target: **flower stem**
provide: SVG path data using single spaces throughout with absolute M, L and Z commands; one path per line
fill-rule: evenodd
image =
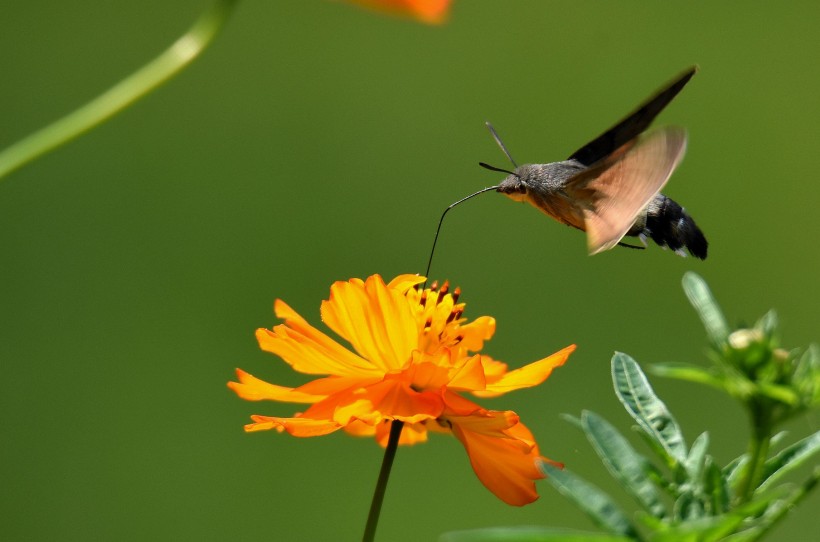
M 201 15 L 187 32 L 157 57 L 89 102 L 60 119 L 0 151 L 0 179 L 28 163 L 90 130 L 113 116 L 152 91 L 182 70 L 203 52 L 219 33 L 238 0 L 217 0 L 213 6 Z
M 374 539 L 387 484 L 404 422 L 394 420 L 391 424 L 390 433 L 376 487 L 374 493 L 363 537 L 363 542 L 372 542 Z

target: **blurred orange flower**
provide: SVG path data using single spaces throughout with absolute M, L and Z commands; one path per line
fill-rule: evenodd
M 354 3 L 370 8 L 401 15 L 410 16 L 427 23 L 435 24 L 443 22 L 446 18 L 449 7 L 450 0 L 348 0 Z
M 462 316 L 465 305 L 458 302 L 459 288 L 451 293 L 447 284 L 421 290 L 424 277 L 403 274 L 386 285 L 378 274 L 364 281 L 357 279 L 333 284 L 329 299 L 321 304 L 321 316 L 326 325 L 351 344 L 355 353 L 315 328 L 281 300 L 275 301 L 275 314 L 285 322 L 271 329 L 258 329 L 256 335 L 262 349 L 279 356 L 298 372 L 323 376 L 296 388 L 273 385 L 237 369 L 238 381 L 227 385 L 246 400 L 268 400 L 312 404 L 303 412 L 289 418 L 254 415 L 245 430 L 249 432 L 273 429 L 300 437 L 320 436 L 342 429 L 353 435 L 374 436 L 382 446 L 386 445 L 391 420 L 405 421 L 399 444 L 425 442 L 429 431 L 451 433 L 464 445 L 473 468 L 481 482 L 505 503 L 522 506 L 537 499 L 534 481 L 543 477 L 535 463 L 543 458 L 532 435 L 514 412 L 487 410 L 459 394 L 466 391 L 480 397 L 491 397 L 542 383 L 555 368 L 563 364 L 576 346 L 572 345 L 548 357 L 510 372 L 504 363 L 476 353 L 495 332 L 495 319 L 485 316 L 468 323 Z

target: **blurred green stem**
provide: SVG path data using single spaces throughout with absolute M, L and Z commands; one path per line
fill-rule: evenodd
M 750 501 L 760 483 L 769 450 L 772 433 L 772 426 L 769 408 L 753 400 L 749 406 L 750 416 L 752 423 L 752 434 L 749 446 L 749 463 L 738 493 L 739 503 L 744 503 Z
M 214 5 L 200 16 L 190 29 L 159 56 L 94 99 L 62 118 L 17 142 L 0 152 L 0 179 L 26 164 L 99 125 L 147 94 L 178 73 L 200 55 L 214 39 L 223 27 L 238 0 L 217 0 Z
M 777 512 L 757 533 L 753 538 L 749 539 L 750 542 L 762 539 L 773 527 L 804 500 L 817 486 L 820 481 L 820 467 L 816 467 L 811 475 L 790 497 L 786 502 L 782 503 Z
M 393 420 L 391 424 L 389 437 L 378 479 L 371 505 L 363 537 L 363 542 L 372 542 L 375 537 L 375 533 L 378 522 L 387 484 L 404 422 Z

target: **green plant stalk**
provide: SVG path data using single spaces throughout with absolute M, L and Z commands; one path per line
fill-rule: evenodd
M 394 419 L 391 423 L 390 432 L 387 445 L 385 449 L 385 453 L 373 497 L 363 537 L 363 542 L 372 542 L 375 537 L 375 533 L 378 522 L 387 484 L 398 445 L 399 439 L 404 423 Z
M 39 157 L 70 141 L 109 119 L 155 89 L 185 68 L 206 49 L 222 29 L 238 0 L 218 0 L 206 12 L 202 13 L 189 30 L 156 58 L 97 97 L 64 117 L 13 144 L 0 152 L 0 179 Z
M 761 481 L 765 463 L 767 459 L 770 447 L 772 432 L 772 425 L 769 412 L 766 406 L 752 398 L 752 402 L 748 405 L 752 427 L 752 432 L 750 440 L 748 453 L 749 461 L 746 468 L 746 472 L 739 487 L 738 496 L 738 504 L 742 504 L 750 501 Z
M 807 497 L 817 486 L 820 481 L 820 468 L 815 468 L 811 476 L 797 489 L 792 494 L 787 501 L 780 508 L 774 516 L 760 529 L 755 537 L 750 539 L 750 541 L 759 540 L 790 512 L 799 505 L 801 501 Z

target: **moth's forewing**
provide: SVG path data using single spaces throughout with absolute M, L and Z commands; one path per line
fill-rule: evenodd
M 584 203 L 585 227 L 587 234 L 589 254 L 594 254 L 614 247 L 630 229 L 639 215 L 666 183 L 685 153 L 686 143 L 686 132 L 682 128 L 667 127 L 653 132 L 637 140 L 637 144 L 627 143 L 626 150 L 619 149 L 608 158 L 569 180 L 566 189 L 567 195 Z
M 691 67 L 614 126 L 598 137 L 577 150 L 569 159 L 575 159 L 588 167 L 600 161 L 628 142 L 639 136 L 652 122 L 655 118 L 683 88 L 697 71 L 697 67 Z

